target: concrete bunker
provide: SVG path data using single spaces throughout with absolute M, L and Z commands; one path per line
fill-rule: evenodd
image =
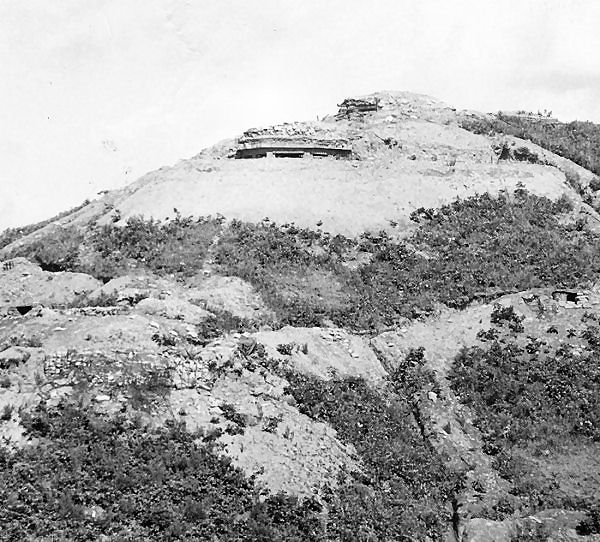
M 351 155 L 351 149 L 342 147 L 328 146 L 316 146 L 304 145 L 292 142 L 285 145 L 272 143 L 266 144 L 261 142 L 253 144 L 247 144 L 243 147 L 237 149 L 235 157 L 237 159 L 274 157 L 279 158 L 333 157 L 336 158 L 349 158 Z
M 552 292 L 552 299 L 559 303 L 560 305 L 567 304 L 574 304 L 581 305 L 585 304 L 589 301 L 588 297 L 584 292 L 572 290 L 560 289 L 562 290 L 556 290 Z
M 338 105 L 338 112 L 336 116 L 338 119 L 347 118 L 355 116 L 360 116 L 369 113 L 376 112 L 382 108 L 379 97 L 369 96 L 362 98 L 348 98 Z
M 293 123 L 273 126 L 265 128 L 256 128 L 247 130 L 238 140 L 235 158 L 239 159 L 272 157 L 277 158 L 298 158 L 321 157 L 348 158 L 353 154 L 348 140 L 338 137 L 335 132 L 324 129 L 320 126 L 309 123 Z

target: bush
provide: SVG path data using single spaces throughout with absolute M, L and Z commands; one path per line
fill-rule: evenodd
M 52 409 L 41 408 L 23 420 L 30 434 L 42 440 L 42 444 L 10 452 L 0 447 L 0 467 L 3 474 L 0 478 L 0 520 L 6 540 L 37 540 L 53 537 L 75 540 L 94 540 L 103 535 L 119 540 L 191 540 L 282 541 L 326 540 L 320 505 L 313 499 L 300 500 L 288 495 L 270 495 L 255 485 L 253 478 L 248 478 L 226 458 L 218 455 L 211 445 L 198 443 L 199 435 L 186 432 L 183 426 L 174 424 L 166 428 L 151 430 L 124 418 L 108 419 L 88 411 L 68 406 Z M 100 511 L 94 519 L 91 510 Z
M 103 280 L 128 272 L 131 267 L 143 267 L 159 274 L 191 275 L 202 268 L 210 245 L 219 231 L 219 238 L 214 248 L 214 258 L 221 272 L 249 281 L 275 313 L 280 325 L 315 326 L 330 321 L 337 325 L 357 329 L 376 329 L 400 324 L 407 318 L 417 318 L 434 312 L 440 304 L 462 309 L 477 297 L 489 299 L 507 292 L 539 287 L 582 287 L 596 280 L 600 259 L 600 238 L 586 232 L 578 225 L 564 225 L 560 215 L 573 206 L 564 197 L 556 202 L 530 194 L 520 187 L 512 194 L 502 193 L 496 197 L 484 194 L 453 202 L 438 209 L 419 209 L 412 216 L 419 228 L 405 241 L 395 241 L 385 234 L 366 234 L 355 240 L 299 228 L 293 225 L 278 226 L 272 223 L 249 224 L 235 221 L 225 228 L 220 220 L 208 218 L 195 221 L 178 216 L 168 224 L 132 217 L 122 228 L 113 224 L 94 229 L 85 242 L 85 249 L 96 256 L 89 258 L 77 257 L 77 240 L 60 237 L 58 241 L 33 248 L 33 254 L 49 268 L 86 271 Z M 358 253 L 370 253 L 370 262 L 357 268 L 347 268 L 345 258 Z
M 362 318 L 388 325 L 402 317 L 413 318 L 424 312 L 431 312 L 439 302 L 457 308 L 463 308 L 481 293 L 515 291 L 544 286 L 565 285 L 571 286 L 594 281 L 600 259 L 595 251 L 600 247 L 599 239 L 561 224 L 556 216 L 564 210 L 564 202 L 554 203 L 547 199 L 531 195 L 518 189 L 511 198 L 504 193 L 496 197 L 485 194 L 454 202 L 436 210 L 424 210 L 415 217 L 419 222 L 419 228 L 406 243 L 395 243 L 385 238 L 376 246 L 371 263 L 361 268 L 353 279 Z
M 590 190 L 593 190 L 591 191 L 596 192 L 600 190 L 600 177 L 595 177 L 590 181 L 589 186 Z
M 50 233 L 28 245 L 13 250 L 10 255 L 12 257 L 20 256 L 25 257 L 39 264 L 43 270 L 53 272 L 74 270 L 79 252 L 80 246 L 84 238 L 82 233 L 75 227 L 70 227 L 59 227 Z
M 97 539 L 101 534 L 116 539 L 139 540 L 160 540 L 313 541 L 317 542 L 421 539 L 426 535 L 435 540 L 443 540 L 450 519 L 446 503 L 455 487 L 455 478 L 446 471 L 441 460 L 428 448 L 407 416 L 406 408 L 397 402 L 388 403 L 359 379 L 326 383 L 315 380 L 297 380 L 295 390 L 304 410 L 324 420 L 331 420 L 344 440 L 355 443 L 364 462 L 366 472 L 343 475 L 340 487 L 324 488 L 323 498 L 327 511 L 314 498 L 301 499 L 285 494 L 270 495 L 213 449 L 214 436 L 188 433 L 180 423 L 152 430 L 124 417 L 109 419 L 85 409 L 64 405 L 51 409 L 42 405 L 31 414 L 22 415 L 28 433 L 40 440 L 40 444 L 12 452 L 0 447 L 0 500 L 0 520 L 6 540 L 60 537 L 75 540 Z
M 485 194 L 454 202 L 439 209 L 419 209 L 411 217 L 419 223 L 419 229 L 405 241 L 396 242 L 384 234 L 366 234 L 357 240 L 334 238 L 289 226 L 279 227 L 271 223 L 254 225 L 235 222 L 224 233 L 217 246 L 216 260 L 224 274 L 236 275 L 252 283 L 275 312 L 282 324 L 303 325 L 321 325 L 326 318 L 338 325 L 359 329 L 387 327 L 434 311 L 440 303 L 462 309 L 478 296 L 545 286 L 571 287 L 595 280 L 596 270 L 600 264 L 600 241 L 595 237 L 560 222 L 559 215 L 571 209 L 572 204 L 564 198 L 554 202 L 519 189 L 513 195 L 503 194 L 496 197 Z M 342 264 L 347 251 L 368 252 L 372 254 L 371 262 L 352 271 Z
M 281 323 L 307 326 L 320 325 L 322 320 L 337 312 L 350 312 L 352 308 L 352 297 L 341 290 L 345 269 L 340 265 L 344 251 L 354 243 L 350 240 L 339 235 L 335 237 L 290 225 L 278 226 L 272 223 L 250 224 L 234 220 L 221 237 L 217 246 L 215 260 L 224 274 L 235 275 L 253 284 L 259 291 L 264 299 L 275 311 Z
M 457 357 L 449 375 L 451 385 L 462 401 L 473 409 L 477 416 L 477 423 L 484 435 L 489 449 L 498 450 L 506 446 L 525 445 L 530 442 L 549 447 L 558 442 L 566 443 L 577 437 L 600 440 L 600 400 L 594 390 L 600 381 L 599 347 L 593 341 L 598 338 L 598 328 L 589 328 L 590 337 L 585 355 L 574 355 L 571 346 L 563 345 L 548 354 L 541 352 L 539 340 L 531 339 L 525 348 L 512 341 L 502 344 L 496 341 L 486 348 L 476 347 L 464 349 Z
M 513 154 L 514 158 L 518 161 L 526 161 L 534 164 L 541 163 L 541 161 L 538 154 L 532 151 L 526 146 L 522 146 L 514 149 Z
M 553 348 L 540 339 L 529 337 L 526 343 L 520 338 L 463 349 L 458 355 L 448 376 L 451 386 L 461 401 L 473 410 L 475 423 L 483 435 L 485 452 L 494 456 L 495 467 L 501 476 L 512 482 L 511 494 L 517 497 L 526 514 L 545 508 L 567 508 L 582 509 L 590 504 L 583 498 L 571 496 L 568 491 L 561 491 L 555 478 L 540 468 L 539 460 L 530 457 L 543 450 L 545 454 L 574 446 L 581 450 L 594 441 L 600 441 L 600 398 L 596 392 L 600 383 L 600 333 L 597 327 L 591 326 L 581 335 L 586 342 L 583 353 L 574 352 L 573 347 L 565 343 Z
M 588 517 L 585 519 L 578 525 L 576 530 L 579 535 L 587 536 L 596 534 L 600 534 L 600 504 L 596 503 L 595 505 L 591 507 L 588 513 Z
M 522 323 L 525 317 L 522 315 L 518 315 L 512 306 L 504 307 L 499 304 L 495 303 L 493 309 L 490 320 L 492 324 L 497 324 L 502 325 L 506 323 L 510 329 L 516 333 L 520 333 L 524 331 L 524 327 Z
M 229 421 L 242 428 L 246 426 L 246 417 L 238 412 L 233 404 L 227 403 L 220 404 L 220 408 L 223 413 L 224 418 Z
M 203 267 L 208 248 L 221 226 L 221 221 L 209 217 L 194 220 L 190 217 L 184 218 L 177 214 L 175 219 L 164 223 L 151 219 L 140 217 L 131 217 L 124 226 L 110 224 L 95 228 L 91 233 L 87 242 L 94 256 L 83 265 L 83 269 L 105 282 L 115 277 L 126 273 L 133 267 L 138 266 L 160 274 L 179 274 L 185 276 L 190 276 L 196 273 Z
M 555 120 L 549 121 L 513 115 L 499 114 L 492 118 L 465 119 L 460 123 L 464 129 L 481 134 L 504 134 L 526 139 L 595 173 L 600 175 L 600 125 L 589 122 L 576 121 L 568 123 L 559 122 Z
M 364 470 L 343 477 L 341 486 L 326 499 L 329 512 L 328 525 L 334 540 L 400 540 L 411 537 L 420 539 L 426 534 L 435 540 L 442 540 L 451 521 L 448 505 L 459 483 L 458 477 L 446 469 L 442 460 L 426 443 L 413 416 L 411 403 L 405 399 L 413 392 L 414 380 L 396 375 L 393 388 L 398 392 L 385 397 L 372 389 L 364 380 L 355 378 L 337 379 L 325 382 L 316 378 L 295 374 L 288 374 L 290 385 L 289 391 L 297 401 L 300 411 L 316 419 L 330 424 L 337 432 L 339 439 L 355 446 Z M 419 351 L 412 354 L 418 366 Z

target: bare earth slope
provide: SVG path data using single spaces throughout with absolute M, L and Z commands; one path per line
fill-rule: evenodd
M 499 138 L 476 135 L 461 128 L 458 123 L 463 114 L 432 98 L 405 92 L 384 92 L 356 99 L 365 103 L 377 103 L 378 110 L 363 113 L 341 108 L 338 115 L 325 118 L 319 122 L 293 123 L 251 130 L 242 138 L 226 141 L 203 151 L 195 157 L 147 174 L 126 188 L 112 192 L 20 241 L 37 238 L 58 225 L 84 225 L 95 219 L 101 223 L 141 215 L 161 220 L 174 216 L 174 208 L 184 216 L 220 215 L 255 222 L 267 217 L 278 223 L 289 223 L 352 236 L 364 232 L 385 230 L 397 235 L 410 226 L 408 219 L 411 212 L 420 207 L 436 207 L 460 197 L 514 188 L 519 183 L 533 193 L 555 199 L 564 194 L 597 218 L 565 180 L 565 172 L 574 171 L 587 183 L 593 176 L 590 172 L 528 142 L 519 142 L 540 156 L 539 163 L 500 160 Z M 321 158 L 283 158 L 235 159 L 235 153 L 248 133 L 290 144 L 328 140 L 344 141 L 352 154 L 347 159 Z

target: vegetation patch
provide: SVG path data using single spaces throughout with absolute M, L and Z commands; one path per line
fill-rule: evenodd
M 29 433 L 40 440 L 40 444 L 13 452 L 0 447 L 0 519 L 6 539 L 41 540 L 45 539 L 96 540 L 101 534 L 116 540 L 191 540 L 280 541 L 328 540 L 322 522 L 320 505 L 312 499 L 301 502 L 289 495 L 268 495 L 209 444 L 197 441 L 201 435 L 188 433 L 181 424 L 152 430 L 124 418 L 108 419 L 87 410 L 65 406 L 55 409 L 42 407 L 24 420 Z
M 600 175 L 600 125 L 590 122 L 575 121 L 568 123 L 564 123 L 554 120 L 538 119 L 524 116 L 499 113 L 492 118 L 470 118 L 462 121 L 461 127 L 478 134 L 504 134 L 526 139 L 595 173 Z
M 313 498 L 302 500 L 283 494 L 273 495 L 256 485 L 253 477 L 248 478 L 215 448 L 215 434 L 189 434 L 181 424 L 173 424 L 153 430 L 125 417 L 107 418 L 90 410 L 64 404 L 52 409 L 41 405 L 31 414 L 21 413 L 27 432 L 40 443 L 14 452 L 0 447 L 0 498 L 4 504 L 0 509 L 0 519 L 7 539 L 40 539 L 55 537 L 73 540 L 97 539 L 102 534 L 118 540 L 160 540 L 319 541 L 354 541 L 422 539 L 425 533 L 433 540 L 442 540 L 450 524 L 451 512 L 448 504 L 456 484 L 456 477 L 446 471 L 440 459 L 424 443 L 403 401 L 383 399 L 362 380 L 351 379 L 327 383 L 299 377 L 291 384 L 303 410 L 315 417 L 334 424 L 342 439 L 354 443 L 366 468 L 360 473 L 343 473 L 339 487 L 324 487 L 321 504 Z M 234 409 L 224 405 L 230 419 L 238 416 Z
M 75 269 L 81 245 L 84 239 L 83 233 L 77 228 L 73 226 L 67 227 L 57 227 L 50 233 L 41 238 L 36 240 L 30 244 L 17 248 L 11 251 L 10 257 L 25 257 L 37 263 L 43 270 L 52 272 L 65 271 L 71 271 Z
M 425 379 L 416 352 L 392 378 L 390 389 L 383 396 L 371 388 L 364 380 L 357 378 L 336 379 L 328 381 L 297 374 L 287 374 L 290 385 L 289 391 L 297 401 L 300 411 L 316 419 L 330 424 L 337 432 L 341 440 L 354 446 L 363 467 L 361 472 L 347 473 L 341 477 L 340 486 L 327 497 L 328 520 L 334 540 L 418 540 L 427 535 L 433 540 L 442 540 L 452 524 L 451 500 L 460 483 L 460 478 L 445 467 L 442 460 L 426 442 L 413 415 L 411 397 L 416 389 L 422 389 Z
M 112 224 L 94 228 L 86 242 L 93 254 L 92 258 L 81 265 L 82 269 L 105 282 L 117 276 L 124 274 L 133 267 L 141 267 L 160 274 L 175 274 L 190 276 L 198 272 L 203 266 L 208 249 L 221 225 L 221 221 L 209 217 L 196 220 L 176 214 L 175 219 L 164 223 L 151 219 L 145 219 L 141 217 L 131 217 L 123 227 Z
M 215 260 L 225 274 L 238 276 L 254 285 L 268 305 L 273 308 L 282 324 L 303 325 L 307 326 L 318 325 L 331 314 L 350 312 L 352 308 L 352 297 L 342 290 L 342 282 L 345 274 L 341 265 L 344 251 L 353 245 L 353 241 L 339 235 L 335 237 L 290 225 L 278 226 L 273 223 L 250 224 L 234 220 L 221 237 L 216 251 Z
M 535 458 L 576 448 L 581 452 L 592 443 L 600 441 L 600 398 L 597 392 L 600 381 L 600 329 L 593 325 L 588 325 L 579 335 L 579 345 L 563 343 L 553 346 L 538 338 L 504 337 L 497 335 L 484 345 L 465 348 L 459 353 L 449 374 L 450 384 L 462 402 L 469 406 L 476 416 L 475 422 L 482 432 L 487 453 L 494 455 L 496 467 L 501 475 L 513 483 L 512 493 L 527 510 L 555 507 L 577 508 L 590 506 L 590 503 L 559 491 L 559 483 L 536 465 Z M 498 325 L 520 323 L 520 318 L 504 309 L 497 309 L 495 313 Z
M 600 261 L 600 242 L 597 237 L 579 230 L 577 225 L 563 225 L 558 217 L 572 208 L 565 199 L 554 202 L 519 189 L 512 196 L 504 193 L 496 197 L 485 194 L 454 202 L 439 209 L 418 209 L 411 217 L 420 224 L 418 230 L 405 242 L 394 241 L 385 234 L 366 234 L 354 241 L 338 236 L 334 238 L 288 226 L 234 223 L 222 238 L 217 249 L 216 260 L 224 273 L 236 275 L 252 283 L 277 314 L 281 322 L 296 325 L 319 325 L 327 318 L 339 325 L 358 329 L 385 327 L 432 312 L 439 303 L 462 309 L 474 299 L 490 292 L 516 291 L 534 287 L 582 285 L 595 279 Z M 371 262 L 352 271 L 344 266 L 344 254 L 351 249 L 372 253 Z M 297 278 L 317 274 L 329 280 L 315 295 Z M 296 277 L 291 295 L 287 285 L 290 276 Z

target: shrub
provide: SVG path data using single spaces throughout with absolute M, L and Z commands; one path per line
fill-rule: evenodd
M 524 327 L 522 323 L 525 317 L 522 315 L 518 315 L 512 306 L 504 307 L 499 304 L 495 303 L 493 309 L 490 320 L 492 324 L 497 324 L 502 325 L 506 323 L 510 329 L 516 333 L 520 333 L 524 331 Z
M 518 161 L 526 161 L 534 164 L 541 163 L 541 161 L 538 154 L 532 151 L 526 146 L 522 146 L 514 149 L 513 154 L 514 158 Z
M 556 215 L 564 210 L 564 202 L 554 203 L 547 199 L 531 195 L 523 190 L 517 190 L 512 198 L 505 194 L 495 197 L 485 194 L 454 202 L 439 209 L 424 211 L 419 215 L 419 227 L 409 240 L 410 244 L 392 242 L 385 238 L 377 245 L 371 263 L 361 268 L 352 278 L 363 318 L 388 325 L 402 317 L 412 318 L 435 309 L 436 303 L 443 303 L 451 307 L 462 308 L 483 291 L 517 291 L 535 287 L 559 284 L 579 284 L 593 281 L 600 260 L 594 251 L 600 246 L 597 238 L 560 224 Z
M 563 224 L 561 215 L 572 207 L 565 198 L 556 202 L 530 194 L 520 187 L 512 194 L 502 193 L 496 197 L 484 194 L 453 202 L 438 209 L 419 209 L 411 217 L 418 222 L 418 229 L 405 241 L 395 241 L 385 234 L 366 234 L 355 240 L 299 228 L 291 224 L 280 226 L 271 223 L 250 224 L 234 221 L 226 228 L 220 220 L 208 218 L 195 221 L 178 216 L 168 224 L 132 217 L 122 228 L 112 224 L 94 229 L 84 244 L 94 257 L 73 262 L 75 252 L 64 258 L 52 258 L 54 269 L 71 267 L 90 272 L 104 281 L 126 272 L 133 266 L 145 267 L 153 272 L 186 275 L 199 271 L 217 231 L 221 233 L 214 249 L 214 258 L 221 272 L 239 277 L 252 283 L 276 314 L 278 325 L 322 326 L 326 321 L 356 329 L 375 329 L 399 324 L 407 318 L 417 318 L 434 312 L 440 304 L 462 309 L 476 298 L 492 298 L 505 292 L 540 287 L 584 287 L 595 280 L 600 263 L 600 239 L 584 231 L 581 225 Z M 344 266 L 346 255 L 367 252 L 371 255 L 369 263 L 353 269 Z M 231 327 L 249 327 L 248 322 L 227 323 Z
M 389 379 L 393 390 L 411 405 L 414 401 L 415 393 L 428 389 L 429 390 L 438 388 L 434 373 L 430 370 L 424 367 L 425 361 L 424 353 L 425 349 L 422 347 L 410 349 L 405 357 L 390 374 Z
M 412 414 L 412 405 L 404 399 L 412 390 L 413 382 L 397 375 L 394 388 L 402 394 L 381 395 L 372 389 L 364 380 L 355 378 L 337 379 L 325 382 L 315 378 L 292 373 L 288 377 L 290 384 L 289 391 L 297 401 L 300 411 L 316 419 L 330 424 L 337 432 L 339 438 L 355 447 L 364 468 L 360 473 L 351 473 L 342 478 L 341 486 L 326 498 L 329 512 L 328 523 L 332 540 L 399 540 L 413 536 L 420 538 L 425 534 L 436 540 L 442 539 L 450 520 L 447 504 L 458 484 L 458 477 L 446 469 L 442 460 L 426 443 Z M 412 354 L 418 364 L 419 351 Z
M 0 520 L 6 540 L 60 538 L 72 540 L 96 539 L 103 535 L 120 540 L 231 540 L 248 541 L 327 540 L 322 522 L 321 506 L 313 499 L 300 500 L 288 495 L 270 495 L 255 485 L 253 478 L 248 478 L 226 458 L 218 455 L 211 445 L 198 443 L 198 435 L 187 432 L 182 425 L 172 424 L 166 428 L 150 429 L 124 418 L 108 419 L 86 410 L 64 405 L 56 409 L 41 408 L 23 418 L 29 434 L 42 440 L 42 444 L 10 452 L 0 447 L 0 465 L 3 475 L 0 479 Z M 102 512 L 95 520 L 89 511 L 94 508 Z
M 511 135 L 528 140 L 558 155 L 569 159 L 575 163 L 595 173 L 600 175 L 600 125 L 589 122 L 574 121 L 569 123 L 563 123 L 555 120 L 549 121 L 519 116 L 500 114 L 494 117 L 471 119 L 465 119 L 460 123 L 463 128 L 475 133 L 486 134 L 492 133 Z
M 14 410 L 14 406 L 12 405 L 4 405 L 2 412 L 0 415 L 0 421 L 7 421 L 11 419 Z
M 600 504 L 597 503 L 589 509 L 588 516 L 576 527 L 577 534 L 587 536 L 596 534 L 600 534 Z
M 58 227 L 43 237 L 29 244 L 11 251 L 11 257 L 25 257 L 39 264 L 43 270 L 52 272 L 61 271 L 68 271 L 74 269 L 79 252 L 80 246 L 83 240 L 83 234 L 74 226 L 68 227 Z
M 463 308 L 481 294 L 519 290 L 543 286 L 571 286 L 593 281 L 600 262 L 600 240 L 572 226 L 562 224 L 557 216 L 571 209 L 572 204 L 564 198 L 554 202 L 519 189 L 510 195 L 504 193 L 496 197 L 485 194 L 454 202 L 439 209 L 419 209 L 411 217 L 419 223 L 417 231 L 405 241 L 394 241 L 385 234 L 365 234 L 355 241 L 338 236 L 334 238 L 289 226 L 279 227 L 271 223 L 254 225 L 235 222 L 224 233 L 217 247 L 216 260 L 224 273 L 238 276 L 252 283 L 277 314 L 280 323 L 296 325 L 321 325 L 326 318 L 338 325 L 360 329 L 385 327 L 432 312 L 442 303 L 452 307 Z M 343 266 L 344 256 L 349 249 L 372 253 L 371 262 L 352 271 Z
M 89 273 L 105 281 L 128 272 L 132 266 L 139 266 L 161 274 L 179 274 L 185 276 L 190 276 L 198 272 L 203 266 L 208 248 L 221 226 L 221 221 L 209 217 L 194 220 L 190 217 L 184 218 L 177 214 L 175 219 L 164 223 L 151 219 L 140 217 L 129 218 L 124 226 L 110 224 L 94 228 L 87 241 L 95 256 L 82 267 Z
M 552 352 L 545 354 L 531 341 L 526 349 L 513 342 L 502 344 L 496 341 L 486 348 L 476 347 L 464 349 L 457 357 L 449 375 L 451 385 L 462 401 L 471 407 L 477 415 L 477 421 L 491 449 L 500 449 L 506 445 L 524 444 L 531 441 L 550 447 L 556 442 L 567 442 L 578 436 L 600 440 L 600 400 L 594 390 L 600 378 L 600 366 L 597 361 L 598 347 L 590 339 L 586 355 L 576 356 L 568 345 L 564 345 Z M 591 332 L 595 339 L 598 335 L 597 329 Z
M 91 298 L 84 294 L 76 297 L 67 307 L 71 308 L 100 307 L 109 307 L 118 305 L 119 299 L 117 291 L 109 293 L 101 292 L 98 296 Z M 141 297 L 135 301 L 138 302 L 144 297 Z
M 246 319 L 236 316 L 225 310 L 218 310 L 211 307 L 212 316 L 204 319 L 196 326 L 196 330 L 199 336 L 201 343 L 205 344 L 223 334 L 233 332 L 237 332 L 241 333 L 255 331 L 257 326 Z
M 246 426 L 246 420 L 245 416 L 237 412 L 234 405 L 229 403 L 224 403 L 220 405 L 220 409 L 222 410 L 224 418 L 238 426 L 242 428 Z
M 296 344 L 292 342 L 293 343 L 288 343 L 278 344 L 276 348 L 279 353 L 283 355 L 289 356 L 293 353 L 294 349 L 297 345 Z
M 591 191 L 596 192 L 600 190 L 600 177 L 595 177 L 590 181 L 589 186 L 590 190 L 593 190 Z
M 343 253 L 353 242 L 341 236 L 332 237 L 326 234 L 298 228 L 293 225 L 278 226 L 272 223 L 250 224 L 234 220 L 221 237 L 216 249 L 215 260 L 225 274 L 235 275 L 253 284 L 260 292 L 263 298 L 275 311 L 281 323 L 307 326 L 318 325 L 333 313 L 351 311 L 351 297 L 341 290 L 344 273 L 341 263 Z
M 595 326 L 590 326 L 581 336 L 586 342 L 583 353 L 574 352 L 572 345 L 560 344 L 554 348 L 538 339 L 530 337 L 525 345 L 522 340 L 511 340 L 463 349 L 458 355 L 448 376 L 451 386 L 461 401 L 471 408 L 475 416 L 475 423 L 482 432 L 485 452 L 494 455 L 495 467 L 501 475 L 513 484 L 512 493 L 529 514 L 544 508 L 570 508 L 581 509 L 588 505 L 585 500 L 572 497 L 568 492 L 559 491 L 558 482 L 541 468 L 536 460 L 530 458 L 531 450 L 559 450 L 570 446 L 584 447 L 593 441 L 600 441 L 600 399 L 596 391 L 600 381 L 600 333 Z

